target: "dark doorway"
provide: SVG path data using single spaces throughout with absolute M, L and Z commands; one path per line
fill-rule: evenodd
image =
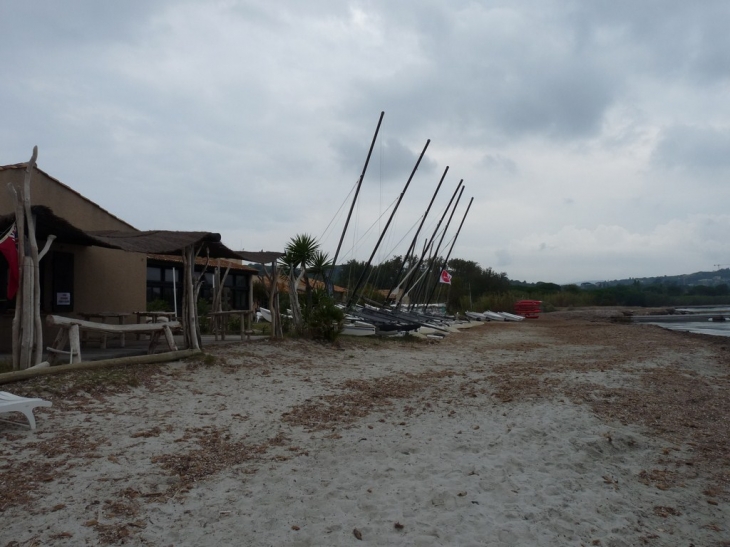
M 59 252 L 54 252 L 52 260 L 52 312 L 72 312 L 74 300 L 74 255 L 71 253 Z

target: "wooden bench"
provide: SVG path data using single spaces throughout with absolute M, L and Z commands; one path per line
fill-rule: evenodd
M 47 348 L 49 355 L 48 361 L 52 366 L 60 354 L 69 357 L 70 363 L 81 362 L 81 338 L 80 333 L 88 332 L 119 335 L 128 334 L 150 334 L 150 343 L 148 349 L 148 354 L 153 354 L 160 338 L 163 333 L 170 351 L 177 351 L 172 331 L 181 328 L 180 322 L 167 322 L 143 324 L 123 324 L 119 325 L 95 322 L 53 315 L 49 315 L 46 320 L 47 325 L 61 327 L 52 346 Z M 69 351 L 64 350 L 69 343 Z
M 116 320 L 119 325 L 124 324 L 124 320 L 130 313 L 107 312 L 89 313 L 81 312 L 77 312 L 77 315 L 86 321 L 106 323 L 107 319 Z M 107 333 L 102 333 L 101 337 L 100 346 L 101 349 L 106 349 L 107 341 Z M 125 334 L 122 332 L 120 336 L 121 340 L 121 347 L 125 347 Z M 88 342 L 88 337 L 87 339 L 88 332 L 84 332 L 82 335 L 82 343 Z

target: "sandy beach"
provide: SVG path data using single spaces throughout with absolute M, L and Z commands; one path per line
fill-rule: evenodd
M 454 334 L 443 341 L 344 339 L 332 346 L 297 340 L 240 342 L 208 347 L 206 356 L 184 361 L 51 376 L 0 386 L 0 390 L 52 400 L 54 407 L 36 410 L 37 431 L 0 422 L 0 546 L 154 545 L 339 546 L 345 545 L 482 546 L 730 546 L 730 340 L 668 331 L 655 326 L 610 322 L 610 311 L 555 312 L 523 323 L 488 323 Z

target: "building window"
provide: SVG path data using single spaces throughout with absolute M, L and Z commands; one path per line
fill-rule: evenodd
M 170 311 L 174 310 L 175 289 L 177 298 L 178 310 L 181 310 L 183 288 L 182 283 L 183 277 L 181 264 L 174 264 L 152 261 L 148 261 L 147 272 L 147 303 L 160 299 L 165 302 Z M 249 309 L 248 295 L 249 291 L 250 275 L 233 271 L 230 271 L 225 280 L 221 297 L 223 310 L 237 309 L 242 310 Z M 199 294 L 200 299 L 212 301 L 214 290 L 214 274 L 209 270 L 203 274 L 204 278 Z M 196 275 L 200 274 L 203 266 L 196 266 Z

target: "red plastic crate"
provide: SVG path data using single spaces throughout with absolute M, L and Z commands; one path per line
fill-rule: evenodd
M 520 315 L 526 318 L 538 318 L 541 310 L 541 301 L 535 300 L 522 300 L 515 303 L 514 308 L 515 314 Z

